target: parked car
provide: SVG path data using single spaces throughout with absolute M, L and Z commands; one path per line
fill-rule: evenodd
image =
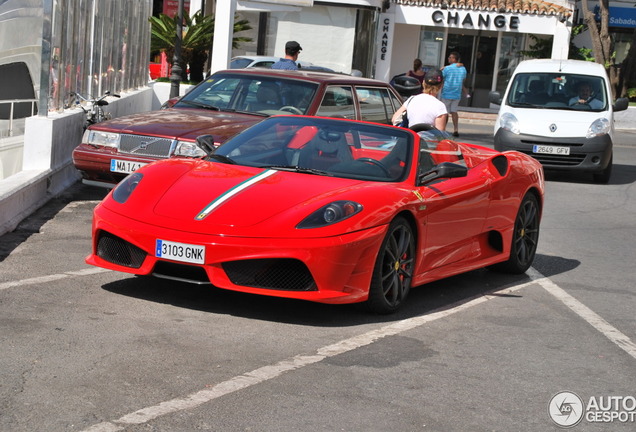
M 614 112 L 627 109 L 628 103 L 627 98 L 620 98 L 613 103 L 610 83 L 604 67 L 594 62 L 567 60 L 536 59 L 520 62 L 513 74 L 503 97 L 497 92 L 490 92 L 490 102 L 501 105 L 494 129 L 494 141 L 497 151 L 516 150 L 531 155 L 540 161 L 546 170 L 553 170 L 592 173 L 596 182 L 607 183 L 611 176 L 613 157 Z M 582 87 L 586 88 L 587 94 L 580 93 Z
M 280 57 L 268 56 L 238 56 L 231 59 L 229 67 L 230 69 L 251 68 L 270 68 L 276 62 L 280 60 Z M 325 67 L 316 65 L 302 60 L 295 61 L 301 69 L 306 70 L 329 72 L 335 73 L 335 70 Z
M 215 149 L 211 137 L 201 136 L 197 142 L 206 153 L 206 158 L 164 160 L 140 168 L 110 192 L 94 211 L 91 254 L 86 258 L 88 264 L 135 275 L 149 275 L 257 294 L 335 304 L 365 302 L 373 312 L 390 313 L 402 307 L 411 287 L 487 266 L 504 272 L 523 273 L 532 265 L 537 246 L 544 192 L 543 170 L 538 160 L 517 152 L 500 153 L 489 148 L 454 142 L 427 131 L 421 136 L 409 129 L 358 121 L 308 116 L 275 116 L 258 123 Z
M 80 145 L 73 150 L 73 162 L 87 184 L 111 187 L 129 174 L 145 164 L 161 159 L 175 157 L 202 157 L 202 153 L 195 143 L 196 137 L 205 134 L 213 134 L 215 143 L 220 144 L 239 132 L 271 115 L 287 114 L 341 117 L 390 124 L 392 115 L 402 103 L 400 96 L 390 85 L 381 81 L 335 74 L 250 68 L 220 71 L 198 85 L 167 109 L 121 117 L 88 127 Z

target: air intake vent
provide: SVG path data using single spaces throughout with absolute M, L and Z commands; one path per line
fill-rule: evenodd
M 140 268 L 147 254 L 143 250 L 124 240 L 105 231 L 101 231 L 97 243 L 97 256 L 105 260 L 114 264 L 134 268 Z
M 300 261 L 293 259 L 256 259 L 228 262 L 222 264 L 223 268 L 232 282 L 237 285 L 268 289 L 292 291 L 310 291 L 317 290 L 311 274 L 305 264 Z

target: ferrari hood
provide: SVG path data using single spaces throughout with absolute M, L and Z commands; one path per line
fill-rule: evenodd
M 213 134 L 219 142 L 223 142 L 232 136 L 252 125 L 263 120 L 261 116 L 230 112 L 214 111 L 199 109 L 169 108 L 169 109 L 142 113 L 121 117 L 94 125 L 90 128 L 113 132 L 138 135 L 166 137 L 172 139 L 183 139 L 194 141 L 196 137 L 205 134 Z
M 127 216 L 168 228 L 177 228 L 184 231 L 213 234 L 228 234 L 245 233 L 262 234 L 271 226 L 292 228 L 312 212 L 331 201 L 342 198 L 348 190 L 358 190 L 374 183 L 293 172 L 256 168 L 195 160 L 183 161 L 172 160 L 156 163 L 143 168 L 144 177 L 124 207 L 113 203 L 113 210 L 125 211 Z M 173 165 L 172 169 L 165 169 L 165 165 Z

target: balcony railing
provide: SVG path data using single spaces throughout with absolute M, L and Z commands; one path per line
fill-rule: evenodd
M 21 130 L 16 130 L 16 120 L 20 120 L 35 115 L 37 112 L 37 99 L 12 99 L 8 100 L 0 100 L 0 137 L 13 136 L 17 133 L 18 134 L 24 133 L 23 127 L 24 121 L 21 122 L 22 126 Z

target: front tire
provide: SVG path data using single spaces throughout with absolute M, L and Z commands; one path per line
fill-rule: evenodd
M 376 259 L 367 302 L 367 306 L 371 311 L 382 314 L 387 314 L 397 311 L 402 305 L 410 289 L 413 273 L 415 253 L 415 241 L 412 229 L 409 223 L 403 217 L 398 217 L 390 224 Z
M 536 252 L 538 242 L 540 223 L 540 211 L 537 197 L 532 193 L 528 193 L 522 201 L 516 217 L 510 252 L 510 256 L 507 261 L 491 266 L 492 269 L 498 271 L 506 273 L 517 274 L 525 273 L 533 262 Z

